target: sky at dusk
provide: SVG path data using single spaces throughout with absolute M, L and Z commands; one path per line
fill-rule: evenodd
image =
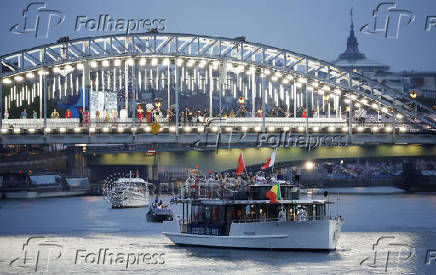
M 361 52 L 365 53 L 368 58 L 390 65 L 393 71 L 413 70 L 420 71 L 436 71 L 436 26 L 429 31 L 425 30 L 427 16 L 436 16 L 436 0 L 405 1 L 389 1 L 397 4 L 396 9 L 410 11 L 415 17 L 414 21 L 408 25 L 401 21 L 398 39 L 386 39 L 382 33 L 366 34 L 360 32 L 360 28 L 373 20 L 372 11 L 383 1 L 335 0 L 322 1 L 318 0 L 256 0 L 246 1 L 224 0 L 216 1 L 204 0 L 182 1 L 160 0 L 77 0 L 73 1 L 55 0 L 39 1 L 46 3 L 46 8 L 61 11 L 65 16 L 64 22 L 49 29 L 49 37 L 36 39 L 34 33 L 16 34 L 9 32 L 12 26 L 23 21 L 22 13 L 27 4 L 38 1 L 14 0 L 16 1 L 3 1 L 0 20 L 0 55 L 44 44 L 55 42 L 59 37 L 68 36 L 72 39 L 76 38 L 118 33 L 114 32 L 88 31 L 83 28 L 79 31 L 74 30 L 77 16 L 84 16 L 97 19 L 100 14 L 106 14 L 115 19 L 165 19 L 166 32 L 198 34 L 227 37 L 245 36 L 248 41 L 261 43 L 302 53 L 328 61 L 336 59 L 345 49 L 350 27 L 350 9 L 354 7 L 355 30 Z

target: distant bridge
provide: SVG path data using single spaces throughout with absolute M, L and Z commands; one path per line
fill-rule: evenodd
M 416 101 L 415 96 L 391 88 L 353 72 L 345 71 L 319 59 L 257 43 L 246 42 L 243 37 L 232 39 L 189 34 L 147 33 L 84 38 L 45 45 L 5 55 L 0 57 L 1 75 L 0 93 L 1 113 L 11 111 L 10 118 L 1 120 L 0 140 L 2 144 L 52 144 L 57 143 L 80 144 L 148 144 L 175 145 L 187 148 L 198 145 L 208 145 L 211 140 L 216 140 L 233 147 L 256 145 L 260 137 L 279 135 L 291 139 L 331 138 L 336 137 L 347 144 L 435 144 L 436 112 Z M 73 107 L 86 109 L 90 114 L 89 123 L 79 123 L 78 119 L 50 119 L 49 101 L 66 104 L 73 99 L 77 100 Z M 137 116 L 137 105 L 153 104 L 160 130 L 153 134 L 151 123 L 139 123 Z M 37 119 L 18 119 L 17 115 L 24 108 L 36 112 Z M 197 114 L 182 114 L 186 105 L 203 111 Z M 118 115 L 124 107 L 129 117 L 122 118 Z M 358 122 L 357 116 L 366 118 L 366 122 Z M 101 118 L 96 117 L 97 110 L 102 114 Z

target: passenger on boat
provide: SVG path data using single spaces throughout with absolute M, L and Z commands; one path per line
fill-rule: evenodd
M 283 207 L 282 207 L 279 212 L 278 215 L 278 221 L 286 221 L 286 214 Z

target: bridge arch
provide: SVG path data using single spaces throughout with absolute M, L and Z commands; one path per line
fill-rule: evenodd
M 136 106 L 140 103 L 153 103 L 156 97 L 163 98 L 163 111 L 175 104 L 176 128 L 183 105 L 195 105 L 195 99 L 199 99 L 204 106 L 198 107 L 208 118 L 229 116 L 232 109 L 235 114 L 253 118 L 261 114 L 263 131 L 268 126 L 263 118 L 270 115 L 273 109 L 283 117 L 294 118 L 307 132 L 311 124 L 314 130 L 320 121 L 338 122 L 342 132 L 353 134 L 353 120 L 356 109 L 368 110 L 374 121 L 373 130 L 396 133 L 395 129 L 436 129 L 436 123 L 429 116 L 436 115 L 434 111 L 416 101 L 402 91 L 396 90 L 356 73 L 343 70 L 325 61 L 302 54 L 257 43 L 248 42 L 242 37 L 234 39 L 201 35 L 166 33 L 146 33 L 142 34 L 116 35 L 83 38 L 44 45 L 1 56 L 1 97 L 3 110 L 27 106 L 39 99 L 38 118 L 47 118 L 52 110 L 48 110 L 48 100 L 65 103 L 72 98 L 78 101 L 76 105 L 89 109 L 92 117 L 97 109 L 116 109 L 118 113 L 125 106 L 135 123 Z

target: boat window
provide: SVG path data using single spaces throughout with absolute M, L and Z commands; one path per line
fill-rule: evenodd
M 192 220 L 193 222 L 202 223 L 212 223 L 223 222 L 224 220 L 224 206 L 198 205 L 193 205 L 191 210 L 192 216 Z

